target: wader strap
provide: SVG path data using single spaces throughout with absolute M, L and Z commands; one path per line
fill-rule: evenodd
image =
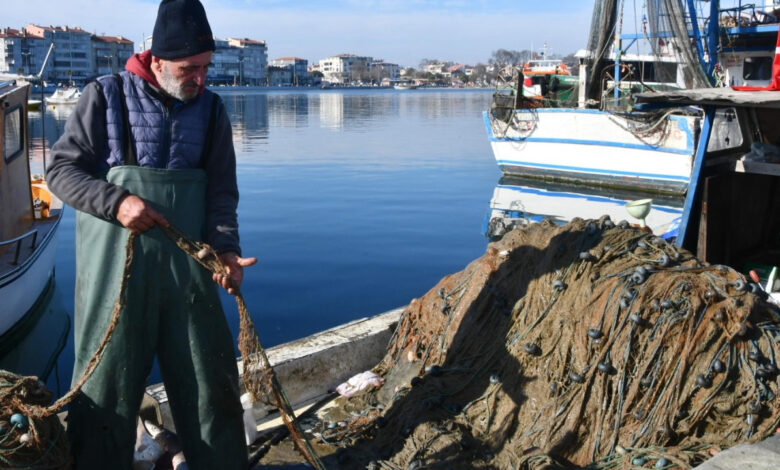
M 132 142 L 132 138 L 129 120 L 129 112 L 127 106 L 122 77 L 118 73 L 114 74 L 118 83 L 119 95 L 123 117 L 124 141 L 124 165 L 138 166 L 138 161 L 134 146 Z
M 209 121 L 205 141 L 204 140 L 203 152 L 200 160 L 201 164 L 201 168 L 206 168 L 211 151 L 213 137 L 215 132 L 216 118 L 216 114 L 218 110 L 219 99 L 215 92 L 212 99 L 212 103 L 209 116 Z

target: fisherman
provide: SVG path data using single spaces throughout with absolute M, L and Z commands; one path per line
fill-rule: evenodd
M 233 293 L 241 284 L 244 269 L 258 260 L 241 257 L 236 210 L 238 199 L 234 150 L 229 119 L 220 98 L 204 88 L 215 42 L 203 7 L 199 0 L 163 0 L 159 6 L 151 50 L 131 56 L 121 74 L 103 76 L 87 86 L 61 137 L 53 146 L 47 172 L 48 183 L 57 196 L 77 210 L 74 383 L 78 380 L 105 333 L 118 292 L 125 261 L 125 246 L 130 232 L 141 235 L 135 241 L 126 301 L 118 324 L 96 370 L 68 411 L 68 433 L 77 469 L 131 469 L 135 437 L 136 419 L 153 361 L 157 357 L 175 423 L 190 469 L 240 469 L 248 467 L 233 343 L 214 280 Z M 214 277 L 175 247 L 156 226 L 170 224 L 190 237 L 211 243 L 227 268 L 228 276 Z

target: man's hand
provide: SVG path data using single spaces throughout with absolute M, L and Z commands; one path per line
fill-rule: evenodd
M 223 275 L 213 274 L 213 280 L 227 290 L 229 294 L 234 295 L 238 292 L 243 278 L 243 268 L 257 264 L 257 258 L 253 257 L 249 258 L 243 258 L 234 252 L 226 252 L 219 255 L 220 259 L 227 269 L 227 275 Z
M 146 201 L 135 195 L 131 194 L 124 197 L 121 201 L 117 209 L 116 216 L 117 221 L 136 235 L 144 232 L 158 224 L 166 227 L 170 224 L 160 213 L 154 210 Z

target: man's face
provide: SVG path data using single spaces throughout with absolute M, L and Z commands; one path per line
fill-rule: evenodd
M 212 51 L 207 51 L 200 54 L 178 59 L 170 60 L 153 57 L 152 69 L 162 89 L 171 96 L 182 101 L 188 101 L 197 97 L 202 86 L 204 86 L 212 55 Z

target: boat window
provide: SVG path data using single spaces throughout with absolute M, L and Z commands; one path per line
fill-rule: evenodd
M 2 146 L 3 156 L 7 162 L 12 160 L 18 156 L 21 155 L 24 147 L 23 142 L 23 119 L 21 106 L 18 106 L 6 112 L 3 121 L 3 133 Z
M 773 56 L 763 57 L 746 57 L 743 64 L 743 80 L 771 80 L 772 74 Z
M 712 152 L 727 149 L 733 149 L 742 146 L 743 142 L 743 136 L 735 108 L 723 108 L 717 110 L 714 117 L 711 134 L 707 147 L 707 152 Z

